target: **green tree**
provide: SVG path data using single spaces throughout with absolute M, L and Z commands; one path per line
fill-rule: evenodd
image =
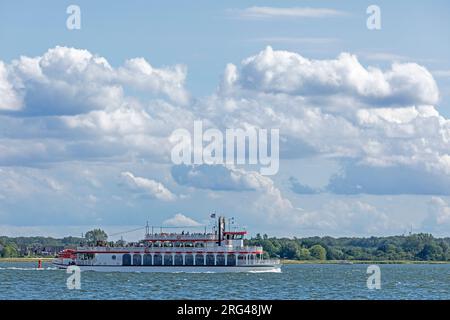
M 318 244 L 314 245 L 308 250 L 313 258 L 320 260 L 326 260 L 326 256 L 327 254 L 326 249 L 322 246 Z
M 421 252 L 419 252 L 417 256 L 421 259 L 424 260 L 441 260 L 443 255 L 443 251 L 441 247 L 433 243 L 434 244 L 425 244 L 424 247 Z
M 344 258 L 344 254 L 341 249 L 331 248 L 327 250 L 327 260 L 343 260 Z
M 107 241 L 108 236 L 107 236 L 106 232 L 100 229 L 93 229 L 93 230 L 86 232 L 85 237 L 86 241 L 90 244 L 95 244 L 100 241 Z
M 306 248 L 300 248 L 299 250 L 298 248 L 296 255 L 296 259 L 301 260 L 310 260 L 311 258 L 310 251 Z
M 289 259 L 295 259 L 297 254 L 298 248 L 299 250 L 299 246 L 296 242 L 290 241 L 286 243 L 283 243 L 281 249 L 280 253 L 281 257 Z
M 2 252 L 1 251 L 1 256 L 5 258 L 16 257 L 20 256 L 19 255 L 18 251 L 16 247 L 10 244 L 8 244 L 4 246 Z

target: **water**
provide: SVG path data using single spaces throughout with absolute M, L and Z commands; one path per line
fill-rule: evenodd
M 66 286 L 67 275 L 65 271 L 52 268 L 50 264 L 43 264 L 43 270 L 36 270 L 36 263 L 2 263 L 0 265 L 0 299 L 399 299 L 450 299 L 450 264 L 434 265 L 380 265 L 382 286 L 380 290 L 369 290 L 366 285 L 367 277 L 367 265 L 290 265 L 284 266 L 281 273 L 175 273 L 111 273 L 83 272 L 81 276 L 82 290 L 68 290 Z

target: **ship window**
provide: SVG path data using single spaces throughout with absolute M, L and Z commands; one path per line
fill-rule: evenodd
M 214 255 L 210 254 L 209 253 L 206 257 L 206 265 L 210 266 L 214 265 Z
M 143 265 L 150 266 L 152 265 L 152 259 L 151 254 L 144 254 L 143 263 Z
M 225 265 L 225 256 L 221 254 L 219 255 L 217 255 L 216 260 L 216 265 L 223 266 Z
M 183 265 L 183 256 L 178 254 L 179 255 L 175 255 L 175 265 L 179 266 Z
M 111 260 L 116 260 L 116 256 L 114 255 L 113 254 L 111 258 L 113 259 Z
M 170 254 L 166 254 L 164 257 L 164 265 L 172 265 L 172 255 Z
M 134 254 L 133 257 L 133 265 L 142 265 L 142 258 L 140 254 Z
M 202 266 L 204 265 L 204 258 L 202 254 L 197 254 L 195 257 L 195 265 Z
M 162 265 L 162 256 L 159 254 L 155 254 L 154 257 L 153 265 L 159 266 Z
M 124 254 L 122 257 L 122 265 L 125 266 L 130 266 L 131 264 L 131 255 L 129 254 Z
M 193 255 L 189 254 L 188 253 L 185 257 L 185 265 L 190 266 L 194 265 L 193 264 Z
M 227 257 L 227 265 L 230 266 L 236 265 L 236 256 L 233 254 L 229 254 Z

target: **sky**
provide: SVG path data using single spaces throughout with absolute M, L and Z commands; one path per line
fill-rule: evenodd
M 210 223 L 209 215 L 212 211 L 232 217 L 251 232 L 282 236 L 366 236 L 429 232 L 439 236 L 450 236 L 450 6 L 447 1 L 136 1 L 117 2 L 96 1 L 0 1 L 0 235 L 78 235 L 94 227 L 101 227 L 111 233 L 134 229 L 148 222 L 153 225 L 201 225 Z M 245 128 L 280 129 L 280 165 L 277 175 L 264 176 L 255 165 L 176 165 L 171 161 L 172 131 L 182 128 L 191 131 L 195 120 L 201 120 L 211 128 Z M 66 25 L 68 5 L 77 5 L 80 9 L 81 29 L 69 30 Z M 373 3 L 381 9 L 381 30 L 369 30 L 367 8 Z M 130 238 L 139 238 L 142 231 L 126 234 Z

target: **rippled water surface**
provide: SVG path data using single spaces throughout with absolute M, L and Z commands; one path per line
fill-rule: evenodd
M 42 270 L 35 269 L 36 263 L 2 263 L 0 265 L 0 299 L 450 299 L 450 264 L 434 265 L 380 265 L 382 286 L 380 290 L 369 290 L 366 285 L 367 277 L 367 265 L 288 265 L 283 267 L 281 273 L 134 273 L 111 273 L 85 272 L 81 273 L 82 290 L 68 290 L 65 283 L 69 275 L 63 270 L 56 269 L 45 263 Z

